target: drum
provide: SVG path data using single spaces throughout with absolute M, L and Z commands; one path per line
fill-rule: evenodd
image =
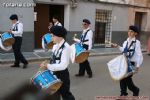
M 54 44 L 52 40 L 52 35 L 49 33 L 45 34 L 42 38 L 42 46 L 44 50 L 45 48 L 48 49 L 52 49 L 52 48 Z
M 74 44 L 75 48 L 75 62 L 77 63 L 81 63 L 85 61 L 88 57 L 89 55 L 89 51 L 85 50 L 80 43 L 76 43 Z
M 60 80 L 54 75 L 53 74 L 50 70 L 46 70 L 44 71 L 40 71 L 36 73 L 38 74 L 34 74 L 36 75 L 32 77 L 31 80 L 35 86 L 39 87 L 38 88 L 43 90 L 50 94 L 52 94 L 56 92 L 61 86 L 62 84 L 61 80 Z
M 2 39 L 0 37 L 0 48 L 5 51 L 10 51 L 12 48 L 12 46 L 9 46 L 5 47 L 2 42 Z
M 13 37 L 12 38 L 12 34 L 6 32 L 2 34 L 1 35 L 2 42 L 5 47 L 10 46 L 12 46 L 13 45 L 15 41 Z
M 126 59 L 125 55 L 122 55 L 118 56 L 108 62 L 107 64 L 110 74 L 112 78 L 112 79 L 116 80 L 120 80 L 129 76 L 130 74 L 131 76 L 134 72 L 134 68 L 135 70 L 134 66 L 132 66 L 130 62 L 129 63 L 128 59 Z

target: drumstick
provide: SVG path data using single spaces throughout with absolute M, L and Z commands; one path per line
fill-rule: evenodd
M 74 34 L 73 39 L 73 41 L 75 37 L 76 39 L 77 34 Z
M 78 34 L 74 34 L 74 39 L 77 35 Z
M 117 46 L 117 44 L 115 43 L 109 42 L 111 41 L 107 41 L 106 40 L 105 45 L 108 44 L 115 46 Z
M 48 63 L 48 60 L 46 60 L 41 63 L 45 65 L 46 64 Z M 41 67 L 40 66 L 39 71 L 45 70 L 43 67 Z M 46 66 L 44 66 L 44 67 L 45 67 Z

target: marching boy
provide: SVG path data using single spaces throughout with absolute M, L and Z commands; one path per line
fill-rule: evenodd
M 57 93 L 61 95 L 63 99 L 64 100 L 75 100 L 75 99 L 71 92 L 70 91 L 70 81 L 68 68 L 67 68 L 69 64 L 70 60 L 70 48 L 69 44 L 64 40 L 66 39 L 64 39 L 67 33 L 66 29 L 64 27 L 60 26 L 53 26 L 50 30 L 53 36 L 53 42 L 56 43 L 53 47 L 52 51 L 53 53 L 52 59 L 49 64 L 44 62 L 41 64 L 41 68 L 47 69 L 53 71 L 54 73 L 58 78 L 59 79 L 63 82 L 62 86 L 60 88 Z
M 139 29 L 135 26 L 129 26 L 128 35 L 128 37 L 126 41 L 124 41 L 123 46 L 123 47 L 120 46 L 116 44 L 112 44 L 113 47 L 115 47 L 119 48 L 120 51 L 124 53 L 131 63 L 131 65 L 135 67 L 135 72 L 138 72 L 139 68 L 140 68 L 143 61 L 143 57 L 141 49 L 141 45 L 140 41 L 136 39 L 136 35 L 139 33 Z M 129 75 L 129 76 L 121 80 L 120 79 L 120 83 L 121 95 L 119 96 L 126 96 L 128 95 L 127 90 L 127 88 L 131 91 L 133 92 L 133 96 L 139 96 L 139 93 L 140 89 L 133 83 L 132 76 L 134 75 Z

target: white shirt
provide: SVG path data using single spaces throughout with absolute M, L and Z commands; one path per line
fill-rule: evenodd
M 141 49 L 141 45 L 140 41 L 135 38 L 130 39 L 128 38 L 125 42 L 124 40 L 123 47 L 121 47 L 119 46 L 120 51 L 123 52 L 125 47 L 126 47 L 128 41 L 128 48 L 130 46 L 131 42 L 136 40 L 135 47 L 135 52 L 132 58 L 131 57 L 131 61 L 132 61 L 136 63 L 136 67 L 140 67 L 143 61 L 143 57 Z M 133 48 L 131 45 L 131 50 Z
M 15 37 L 20 36 L 18 37 L 22 37 L 23 31 L 23 24 L 21 22 L 17 21 L 14 25 L 13 23 L 12 30 L 16 27 L 18 28 L 18 30 L 16 31 L 12 31 L 12 35 L 13 33 Z M 16 25 L 17 25 L 18 26 L 16 26 Z
M 57 21 L 57 22 L 54 23 L 54 26 L 62 26 L 62 24 L 61 23 Z
M 85 40 L 89 40 L 83 43 L 84 44 L 88 45 L 88 50 L 91 50 L 92 48 L 92 43 L 93 35 L 93 31 L 89 28 L 88 28 L 84 30 L 83 31 L 81 37 L 83 35 L 84 36 L 86 32 L 88 33 L 87 34 L 85 38 Z M 74 38 L 74 42 L 75 41 L 79 43 L 82 41 L 76 38 Z M 88 29 L 89 31 L 87 32 Z
M 47 64 L 47 68 L 52 71 L 60 71 L 65 70 L 68 66 L 70 62 L 70 46 L 66 41 L 64 45 L 65 47 L 63 49 L 62 54 L 60 60 L 60 64 L 59 61 L 55 61 L 57 62 L 54 64 Z M 58 53 L 57 52 L 61 46 L 64 42 L 65 40 L 64 39 L 59 43 L 55 44 L 53 47 L 52 52 L 57 51 L 54 53 Z

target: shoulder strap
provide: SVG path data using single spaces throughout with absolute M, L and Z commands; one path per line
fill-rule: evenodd
M 18 31 L 18 26 L 19 22 L 18 24 L 17 22 L 13 28 L 14 31 Z
M 91 31 L 89 30 L 91 29 L 87 30 L 85 34 L 82 36 L 81 37 L 81 42 L 84 43 L 82 42 L 87 42 L 88 40 L 89 39 L 85 40 L 85 38 L 87 35 L 88 31 Z
M 123 52 L 124 54 L 125 52 L 125 54 L 128 58 L 132 58 L 135 52 L 136 43 L 135 45 L 133 49 L 130 49 L 134 42 L 135 44 L 136 42 L 136 40 L 134 41 L 133 40 L 128 48 L 128 41 L 125 48 Z M 128 52 L 129 54 L 130 55 L 127 54 Z

